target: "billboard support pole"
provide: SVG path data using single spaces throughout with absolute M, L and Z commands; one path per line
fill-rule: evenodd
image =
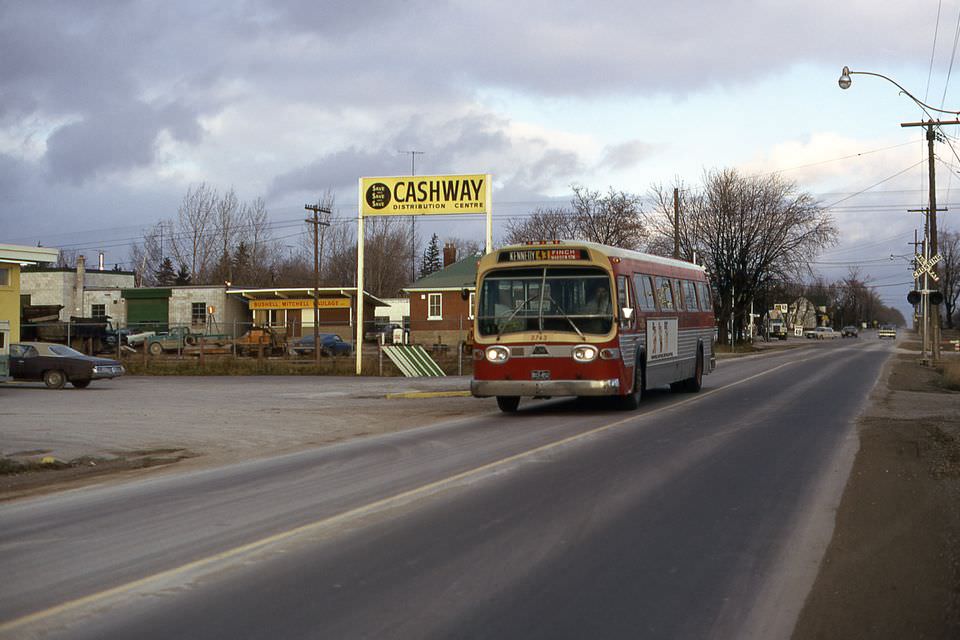
M 362 372 L 362 357 L 364 310 L 364 225 L 363 206 L 362 177 L 358 182 L 358 217 L 357 240 L 357 266 L 356 289 L 356 338 L 355 347 L 356 375 L 360 376 Z
M 485 198 L 486 208 L 486 232 L 485 243 L 486 241 L 485 253 L 489 254 L 493 251 L 492 232 L 492 187 L 490 174 L 486 174 L 486 194 Z

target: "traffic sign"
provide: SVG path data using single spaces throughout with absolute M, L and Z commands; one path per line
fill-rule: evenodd
M 923 256 L 918 255 L 915 257 L 918 267 L 913 274 L 915 279 L 919 278 L 925 273 L 935 281 L 940 281 L 933 267 L 943 258 L 939 253 L 928 260 Z

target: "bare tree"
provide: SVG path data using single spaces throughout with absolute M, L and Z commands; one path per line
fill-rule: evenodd
M 458 237 L 452 236 L 444 239 L 444 244 L 452 244 L 456 249 L 456 256 L 458 260 L 462 259 L 468 256 L 481 255 L 485 252 L 485 242 L 483 241 L 471 238 L 466 239 Z
M 218 282 L 234 280 L 231 256 L 235 249 L 241 224 L 240 215 L 240 204 L 234 190 L 232 188 L 221 197 L 215 197 L 214 214 L 216 221 L 216 240 L 220 253 L 215 266 L 211 269 L 210 280 Z
M 169 222 L 160 221 L 151 227 L 143 230 L 143 241 L 132 246 L 130 250 L 129 259 L 135 274 L 135 281 L 138 286 L 153 286 L 157 284 L 155 275 L 164 258 L 170 254 L 172 248 L 170 239 L 172 234 Z
M 506 226 L 506 233 L 504 239 L 507 244 L 521 244 L 525 242 L 558 239 L 577 239 L 577 234 L 572 213 L 569 209 L 559 208 L 546 209 L 538 208 L 530 215 L 523 218 L 509 221 Z
M 643 222 L 639 196 L 616 190 L 611 186 L 606 194 L 590 190 L 578 185 L 573 185 L 574 196 L 571 203 L 575 230 L 578 238 L 607 245 L 630 249 L 640 249 L 646 235 Z
M 953 329 L 960 295 L 960 232 L 941 230 L 939 234 L 938 245 L 939 254 L 943 257 L 939 266 L 941 276 L 940 289 L 944 297 L 945 320 L 948 328 Z
M 610 188 L 606 194 L 576 184 L 572 185 L 573 195 L 569 208 L 536 209 L 530 216 L 508 223 L 505 240 L 509 245 L 531 241 L 559 239 L 582 240 L 629 249 L 640 249 L 646 236 L 639 196 Z
M 177 262 L 188 267 L 192 282 L 207 282 L 216 252 L 217 240 L 215 212 L 219 200 L 217 191 L 204 182 L 189 188 L 178 210 L 178 216 L 172 239 L 172 252 Z
M 778 175 L 742 176 L 734 168 L 705 173 L 703 190 L 698 192 L 682 189 L 679 236 L 681 256 L 689 260 L 695 255 L 706 265 L 719 300 L 719 320 L 722 328 L 732 316 L 735 333 L 739 334 L 746 321 L 750 303 L 773 282 L 799 280 L 810 272 L 809 263 L 824 248 L 835 242 L 838 232 L 829 215 L 821 209 L 809 193 L 799 192 L 795 183 L 783 179 Z M 649 249 L 668 255 L 672 252 L 675 224 L 672 192 L 654 186 L 655 214 L 652 219 L 653 238 Z M 671 246 L 671 252 L 664 251 L 665 246 Z

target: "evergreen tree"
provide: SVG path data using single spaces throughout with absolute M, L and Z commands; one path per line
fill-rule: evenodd
M 240 241 L 235 250 L 232 259 L 232 270 L 233 278 L 238 282 L 248 282 L 251 278 L 253 267 L 253 260 L 249 245 L 244 241 Z
M 176 274 L 175 279 L 175 285 L 187 285 L 191 284 L 191 276 L 185 264 L 181 264 L 179 269 Z
M 165 257 L 162 261 L 159 267 L 155 272 L 156 282 L 158 286 L 171 286 L 175 283 L 176 275 L 171 259 L 169 257 Z
M 434 233 L 429 244 L 422 255 L 419 277 L 422 278 L 441 269 L 442 265 L 438 236 Z

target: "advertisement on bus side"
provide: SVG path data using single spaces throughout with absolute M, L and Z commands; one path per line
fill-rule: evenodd
M 678 351 L 678 323 L 677 318 L 651 318 L 646 321 L 647 362 L 654 362 L 677 357 Z

